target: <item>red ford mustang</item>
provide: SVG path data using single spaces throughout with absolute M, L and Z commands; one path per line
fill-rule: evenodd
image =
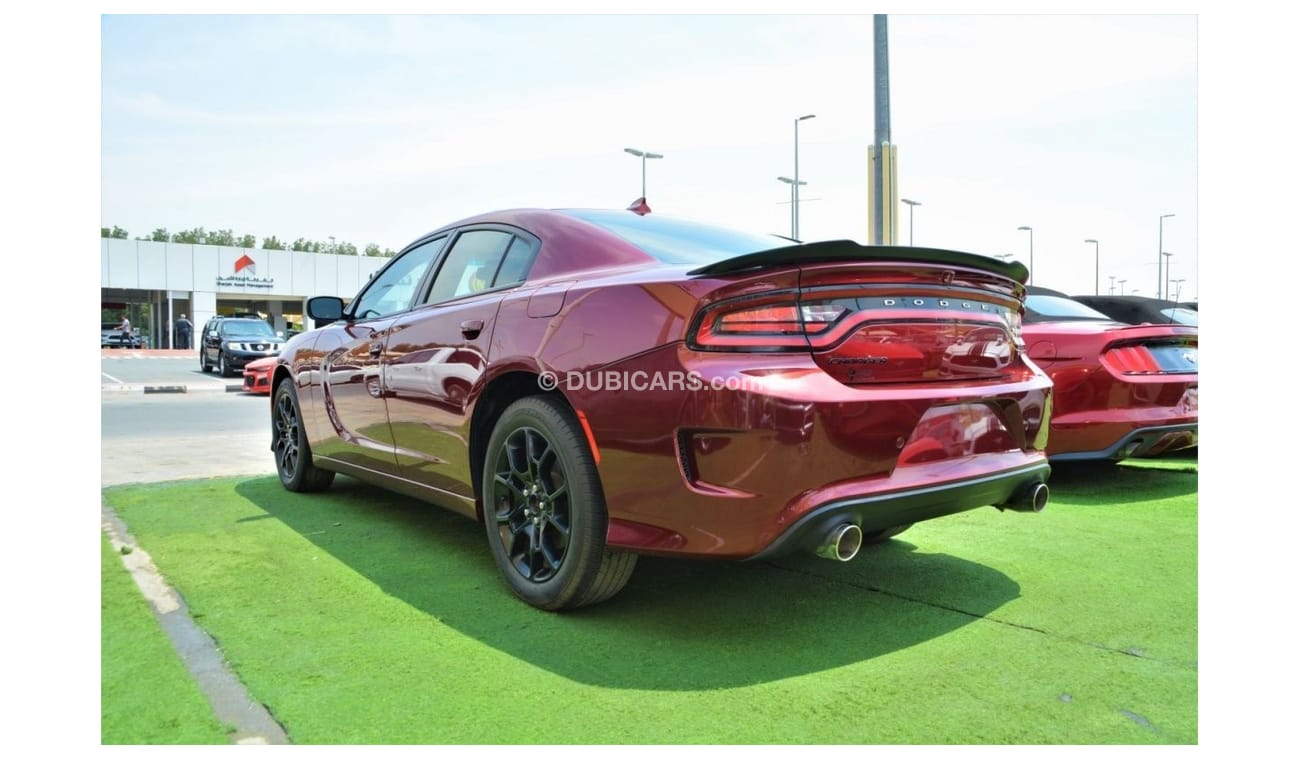
M 279 356 L 272 380 L 272 446 L 282 484 L 296 492 L 325 488 L 339 471 L 440 505 L 483 522 L 492 554 L 512 592 L 536 607 L 558 609 L 600 602 L 624 587 L 640 554 L 744 559 L 804 551 L 848 561 L 863 543 L 886 540 L 912 523 L 983 506 L 1034 512 L 1045 506 L 1050 380 L 1021 353 L 1024 266 L 959 252 L 914 248 L 871 248 L 845 240 L 805 244 L 630 211 L 518 210 L 487 214 L 444 227 L 417 240 L 379 271 L 348 306 L 334 296 L 310 299 L 307 310 L 319 328 L 292 338 Z
M 270 394 L 270 377 L 276 365 L 276 357 L 265 357 L 248 363 L 244 368 L 242 390 L 249 393 L 260 394 Z
M 1198 430 L 1198 329 L 1182 324 L 1121 324 L 1058 291 L 1035 287 L 1028 290 L 1023 330 L 1029 356 L 1053 378 L 1054 390 L 1048 453 L 1053 460 L 1111 459 L 1155 455 L 1197 445 Z

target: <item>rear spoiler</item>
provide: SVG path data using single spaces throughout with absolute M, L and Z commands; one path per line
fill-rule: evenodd
M 1018 261 L 1006 262 L 993 258 L 970 253 L 941 249 L 901 246 L 864 246 L 850 240 L 830 240 L 787 246 L 738 256 L 703 266 L 687 272 L 692 276 L 729 274 L 755 268 L 786 265 L 839 262 L 863 262 L 900 261 L 953 266 L 977 269 L 999 274 L 1024 285 L 1028 277 L 1028 269 Z

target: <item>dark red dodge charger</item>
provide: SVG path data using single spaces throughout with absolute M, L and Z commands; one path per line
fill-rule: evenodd
M 321 490 L 339 471 L 440 505 L 483 522 L 494 558 L 513 593 L 537 607 L 559 610 L 603 601 L 624 587 L 640 554 L 743 559 L 803 551 L 848 561 L 864 543 L 886 540 L 913 523 L 987 505 L 1034 512 L 1045 507 L 1051 381 L 1022 355 L 1023 265 L 960 252 L 908 247 L 865 247 L 848 240 L 807 244 L 630 211 L 513 209 L 450 224 L 415 241 L 387 264 L 347 306 L 335 297 L 312 298 L 307 309 L 319 328 L 292 338 L 280 354 L 272 380 L 273 449 L 281 481 L 292 491 Z

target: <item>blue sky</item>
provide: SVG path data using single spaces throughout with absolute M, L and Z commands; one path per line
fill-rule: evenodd
M 345 240 L 398 248 L 426 230 L 475 213 L 505 207 L 623 207 L 640 193 L 641 163 L 622 149 L 634 147 L 666 154 L 647 166 L 649 200 L 655 211 L 760 231 L 789 233 L 789 191 L 775 177 L 793 174 L 793 118 L 813 113 L 800 127 L 801 232 L 804 239 L 867 238 L 867 147 L 873 139 L 871 16 L 213 16 L 105 16 L 102 22 L 102 225 L 121 225 L 135 236 L 155 228 L 228 227 L 239 233 Z M 1100 241 L 1102 291 L 1114 276 L 1145 295 L 1155 292 L 1158 216 L 1166 213 L 1165 244 L 1184 297 L 1197 297 L 1197 24 L 1195 16 L 890 16 L 891 129 L 899 152 L 899 195 L 915 200 L 915 243 L 1028 258 L 1027 225 L 1034 227 L 1035 283 L 1078 293 L 1093 290 L 1093 238 Z

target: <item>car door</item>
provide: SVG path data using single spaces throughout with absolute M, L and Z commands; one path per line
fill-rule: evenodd
M 213 318 L 206 323 L 203 331 L 201 347 L 203 362 L 212 366 L 216 366 L 220 349 L 220 338 L 217 328 L 220 322 L 219 318 Z
M 468 443 L 470 415 L 482 383 L 498 308 L 505 294 L 523 282 L 540 242 L 522 230 L 492 224 L 461 230 L 441 261 L 424 304 L 399 318 L 392 328 L 385 353 L 384 371 L 409 380 L 386 386 L 389 418 L 396 447 L 398 468 L 404 478 L 435 489 L 433 497 L 449 507 L 473 514 L 473 487 L 470 473 Z
M 315 346 L 322 356 L 320 375 L 322 406 L 335 435 L 319 445 L 313 444 L 318 455 L 387 474 L 394 474 L 397 468 L 380 371 L 385 342 L 398 318 L 409 311 L 418 293 L 423 292 L 430 271 L 447 238 L 443 236 L 418 245 L 403 253 L 374 277 L 345 313 L 345 318 L 324 329 Z

